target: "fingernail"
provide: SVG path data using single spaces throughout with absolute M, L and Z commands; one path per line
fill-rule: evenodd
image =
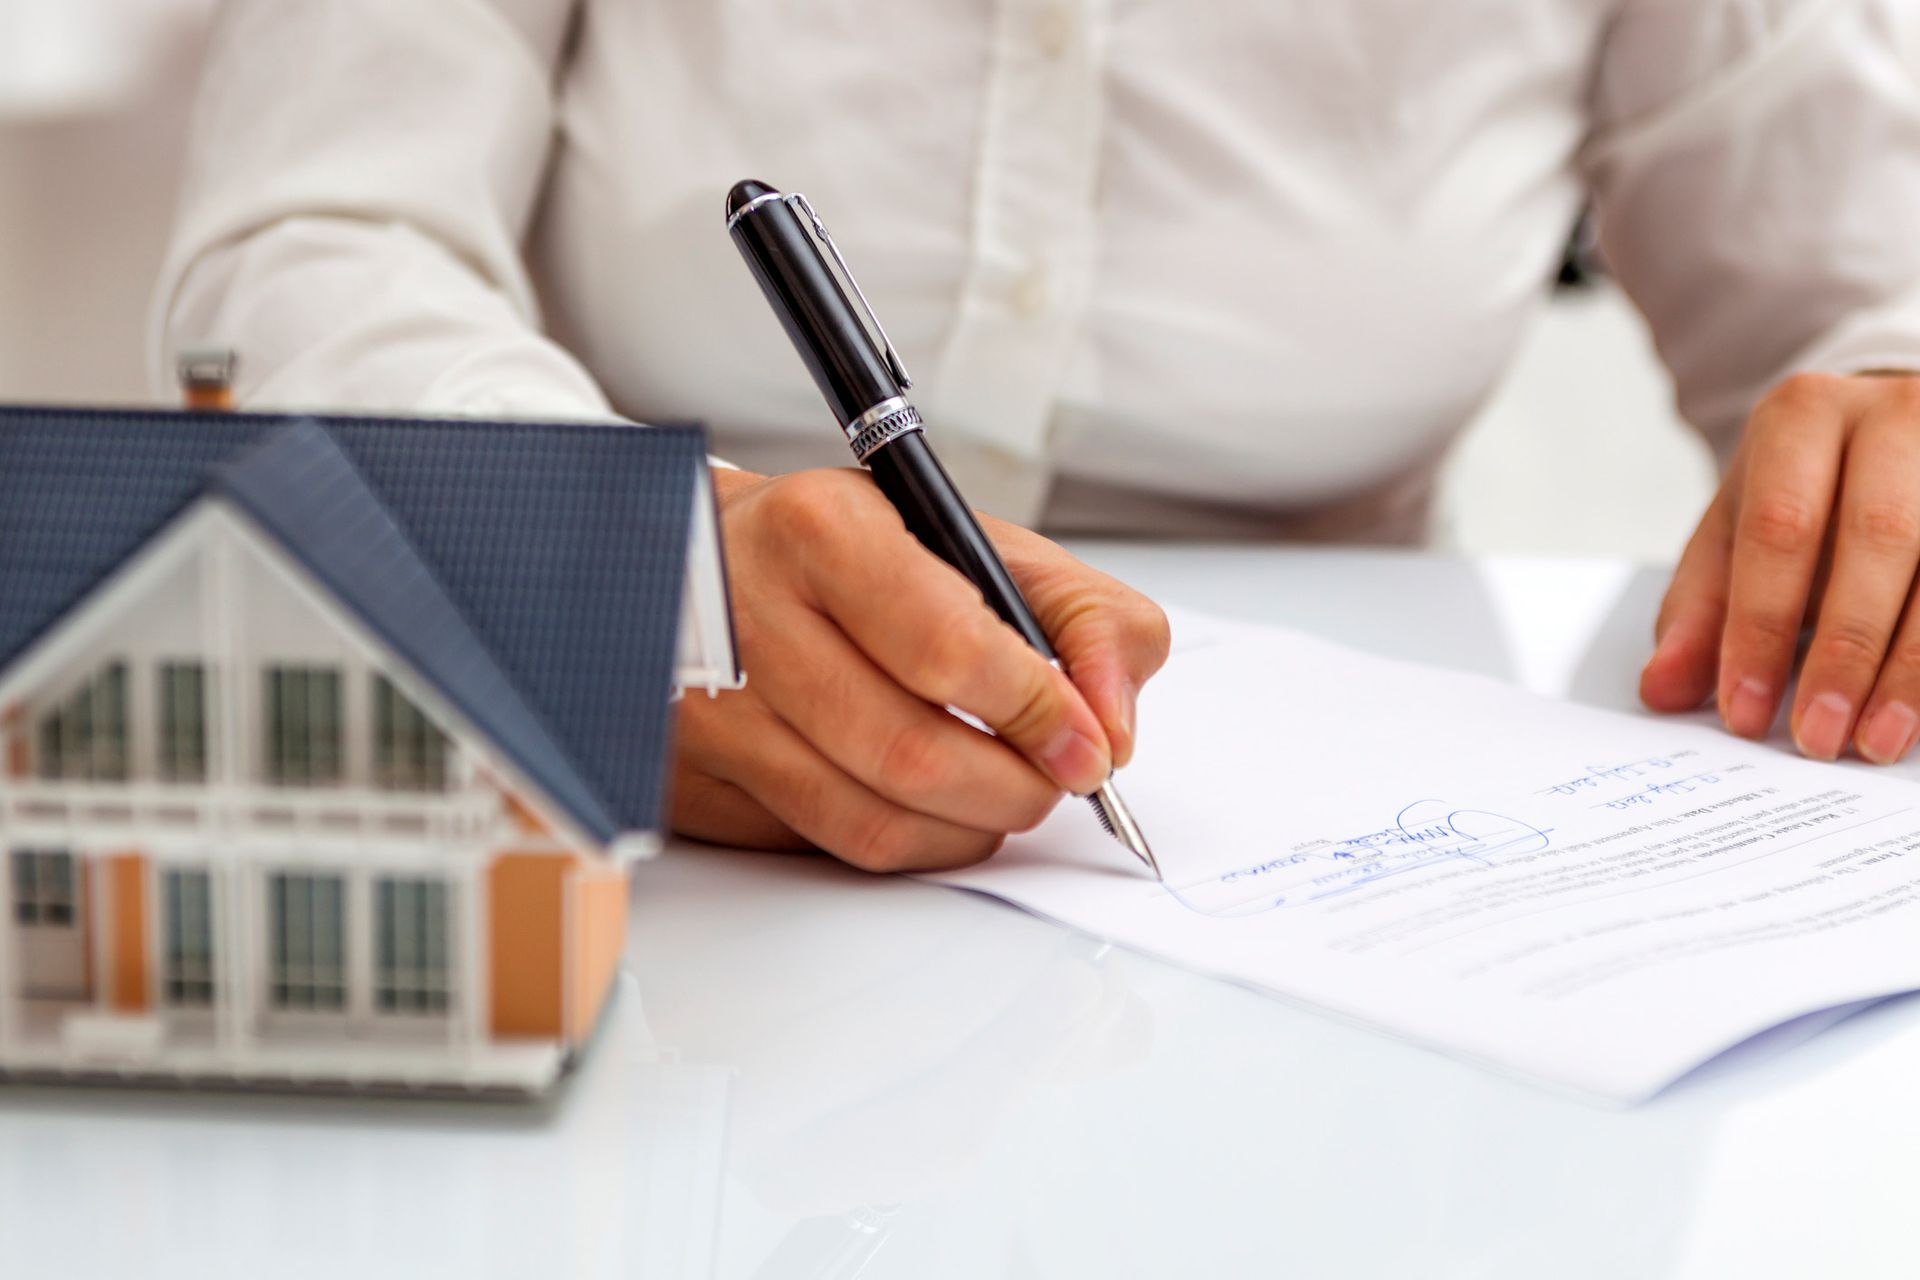
M 1114 767 L 1122 766 L 1132 754 L 1135 738 L 1135 723 L 1137 694 L 1131 682 L 1127 681 L 1122 683 L 1117 709 L 1121 742 L 1114 744 Z
M 1852 717 L 1851 704 L 1840 694 L 1830 691 L 1819 694 L 1811 700 L 1801 714 L 1797 740 L 1803 754 L 1817 759 L 1830 761 L 1836 759 L 1843 748 Z
M 1040 751 L 1040 764 L 1058 784 L 1077 795 L 1090 794 L 1105 781 L 1108 770 L 1107 756 L 1094 741 L 1077 730 L 1067 727 L 1057 732 Z
M 1904 702 L 1894 701 L 1883 705 L 1871 713 L 1862 727 L 1858 737 L 1858 747 L 1862 756 L 1875 764 L 1891 764 L 1901 758 L 1912 744 L 1920 725 L 1920 716 Z
M 1770 688 L 1758 679 L 1748 677 L 1738 682 L 1729 699 L 1725 720 L 1728 728 L 1737 735 L 1758 739 L 1770 728 L 1774 713 L 1774 700 Z

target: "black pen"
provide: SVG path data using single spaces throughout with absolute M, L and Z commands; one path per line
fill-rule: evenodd
M 1061 665 L 1048 639 L 994 548 L 928 443 L 919 413 L 904 395 L 912 380 L 819 217 L 800 193 L 786 194 L 749 179 L 734 185 L 725 202 L 728 230 L 842 428 L 855 455 L 921 543 L 975 584 L 993 611 L 1057 668 Z M 1159 877 L 1160 872 L 1146 841 L 1110 779 L 1088 797 L 1103 827 Z M 815 241 L 832 256 L 872 325 L 872 334 L 848 299 Z

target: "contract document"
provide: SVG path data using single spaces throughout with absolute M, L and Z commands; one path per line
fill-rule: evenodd
M 1608 1100 L 1638 1102 L 1723 1050 L 1796 1018 L 1920 987 L 1920 783 L 1859 764 L 1824 765 L 1730 736 L 1715 726 L 1604 711 L 1548 700 L 1493 680 L 1374 657 L 1293 632 L 1179 615 L 1174 656 L 1141 696 L 1139 751 L 1120 781 L 1167 877 L 1157 885 L 1072 803 L 981 866 L 933 878 L 982 892 L 1180 965 L 1308 1002 L 1463 1057 Z

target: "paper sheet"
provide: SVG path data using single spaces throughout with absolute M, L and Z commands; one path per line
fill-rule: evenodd
M 1381 659 L 1291 632 L 1188 615 L 1177 618 L 1175 656 L 1142 696 L 1140 751 L 1119 780 L 1167 875 L 1157 886 L 1071 802 L 985 865 L 936 879 L 980 891 L 1184 966 L 1298 998 L 1465 1057 L 1610 1100 L 1638 1101 L 1732 1045 L 1800 1016 L 1920 987 L 1920 785 L 1864 766 L 1815 764 L 1712 728 L 1549 701 L 1492 680 Z

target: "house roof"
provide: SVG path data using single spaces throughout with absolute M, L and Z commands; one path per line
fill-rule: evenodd
M 0 408 L 0 670 L 15 660 L 171 519 L 208 492 L 226 496 L 282 545 L 588 831 L 600 840 L 661 826 L 679 612 L 695 479 L 704 472 L 705 442 L 699 429 L 23 408 Z

